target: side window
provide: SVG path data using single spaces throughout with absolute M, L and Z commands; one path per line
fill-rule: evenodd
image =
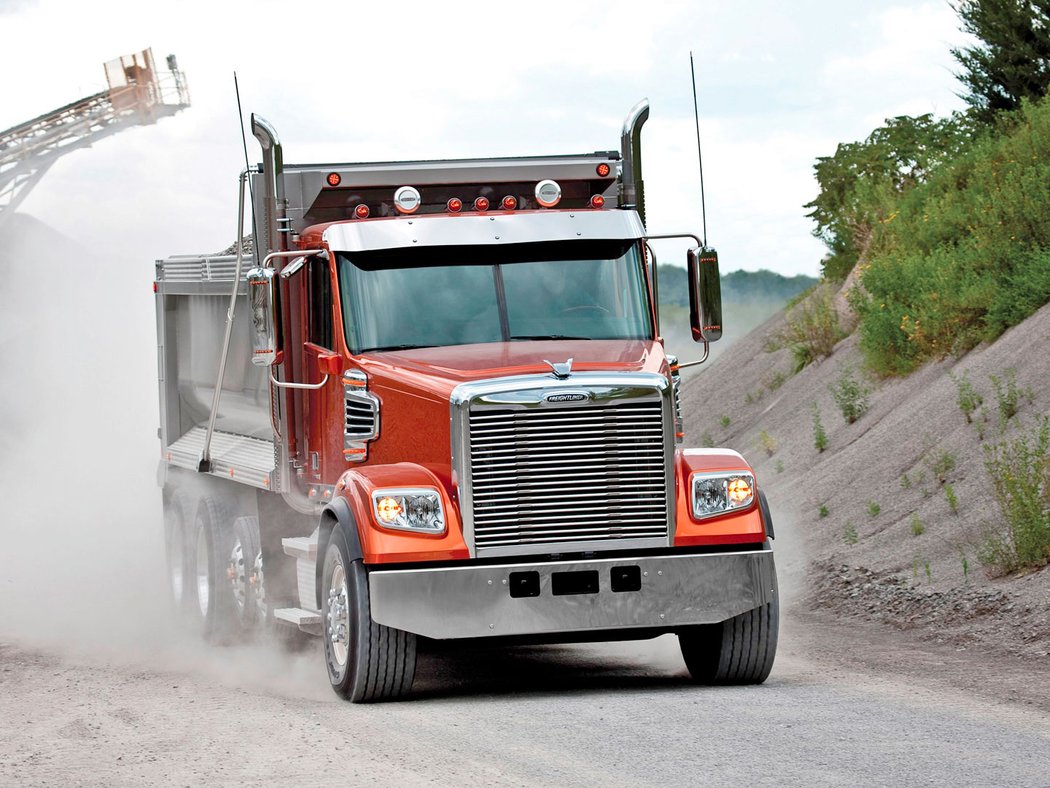
M 309 341 L 319 346 L 330 349 L 333 347 L 332 325 L 332 303 L 330 274 L 327 261 L 316 258 L 312 258 L 309 263 Z

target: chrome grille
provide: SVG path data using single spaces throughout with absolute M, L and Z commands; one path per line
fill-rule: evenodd
M 666 540 L 668 515 L 663 413 L 659 399 L 574 408 L 471 409 L 469 438 L 474 537 L 477 550 L 549 543 L 557 549 L 572 549 L 573 543 L 654 538 Z

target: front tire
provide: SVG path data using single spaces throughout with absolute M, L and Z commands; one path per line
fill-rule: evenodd
M 343 528 L 336 528 L 328 545 L 323 565 L 322 604 L 322 623 L 325 659 L 331 684 L 337 694 L 353 702 L 373 702 L 400 698 L 409 692 L 413 681 L 416 662 L 416 635 L 377 624 L 371 619 L 367 573 L 361 560 L 352 560 Z
M 777 649 L 779 625 L 779 593 L 775 584 L 773 598 L 769 603 L 717 624 L 688 627 L 679 631 L 678 635 L 682 654 L 692 679 L 698 684 L 719 685 L 759 684 L 764 682 L 772 669 Z

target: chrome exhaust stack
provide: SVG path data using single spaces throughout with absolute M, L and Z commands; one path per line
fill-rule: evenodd
M 251 117 L 251 126 L 253 134 L 259 142 L 263 152 L 262 177 L 262 191 L 254 196 L 258 207 L 256 215 L 261 217 L 262 227 L 256 227 L 256 233 L 262 237 L 256 239 L 255 249 L 256 265 L 269 253 L 286 251 L 285 240 L 285 205 L 282 180 L 283 166 L 282 148 L 275 130 L 269 122 L 253 113 Z M 260 240 L 265 244 L 266 249 L 260 249 Z
M 641 129 L 649 115 L 649 104 L 647 99 L 643 99 L 631 109 L 624 123 L 621 140 L 622 160 L 622 170 L 619 199 L 619 207 L 626 209 L 636 209 L 644 225 L 645 221 L 644 188 L 641 163 Z

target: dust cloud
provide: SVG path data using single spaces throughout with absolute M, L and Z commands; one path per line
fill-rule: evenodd
M 0 639 L 86 659 L 142 663 L 156 670 L 194 670 L 233 685 L 329 699 L 322 662 L 314 651 L 290 656 L 269 643 L 231 648 L 210 647 L 176 625 L 167 595 L 160 491 L 157 484 L 158 441 L 157 368 L 152 259 L 123 260 L 108 257 L 102 249 L 87 249 L 30 216 L 14 215 L 0 230 L 0 447 Z

